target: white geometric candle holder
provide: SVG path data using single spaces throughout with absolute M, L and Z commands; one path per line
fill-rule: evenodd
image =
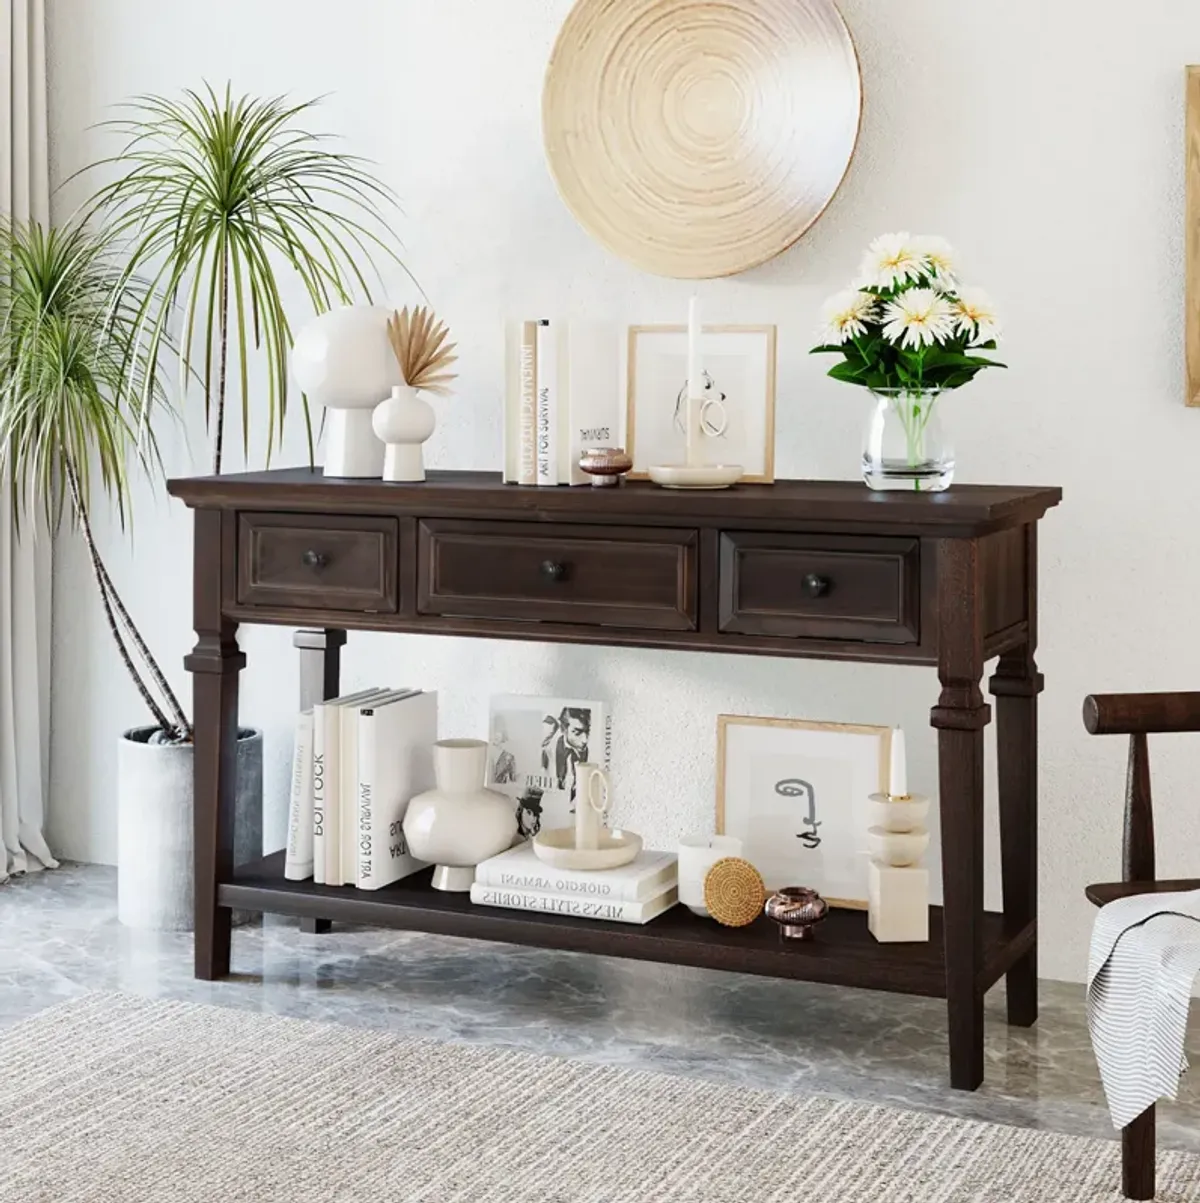
M 868 829 L 868 846 L 871 856 L 868 872 L 868 928 L 878 942 L 927 942 L 929 938 L 929 873 L 918 864 L 928 848 L 930 835 L 923 823 L 929 808 L 929 799 L 921 796 L 874 794 L 869 798 L 876 823 Z

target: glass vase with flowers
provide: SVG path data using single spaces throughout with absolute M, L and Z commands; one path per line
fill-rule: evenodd
M 856 285 L 828 300 L 823 313 L 822 341 L 812 351 L 842 356 L 827 375 L 867 389 L 874 400 L 863 443 L 862 466 L 863 478 L 872 489 L 943 490 L 950 486 L 955 471 L 955 456 L 942 428 L 939 399 L 970 381 L 984 368 L 1007 366 L 979 353 L 996 349 L 1000 330 L 994 306 L 982 290 L 960 284 L 953 250 L 943 238 L 898 233 L 881 236 L 869 246 Z

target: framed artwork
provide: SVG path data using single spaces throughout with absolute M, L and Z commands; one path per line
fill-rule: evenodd
M 776 360 L 776 327 L 770 326 L 714 325 L 703 327 L 702 367 L 705 381 L 705 395 L 700 414 L 702 456 L 707 463 L 741 464 L 745 483 L 774 483 Z M 631 326 L 629 330 L 626 424 L 626 448 L 635 463 L 629 477 L 644 480 L 651 465 L 684 463 L 687 372 L 687 329 L 685 325 Z
M 741 838 L 745 857 L 759 869 L 769 890 L 799 884 L 818 890 L 832 906 L 865 909 L 867 904 L 869 794 L 886 792 L 891 739 L 890 727 L 723 715 L 718 718 L 717 801 L 716 832 Z
M 489 728 L 488 785 L 513 798 L 520 837 L 529 838 L 543 830 L 574 825 L 575 766 L 584 762 L 599 764 L 605 770 L 611 769 L 611 716 L 604 702 L 575 699 L 497 694 L 490 699 Z

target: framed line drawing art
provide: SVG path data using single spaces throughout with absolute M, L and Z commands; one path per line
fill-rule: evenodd
M 705 462 L 743 465 L 743 483 L 774 483 L 776 364 L 776 326 L 705 325 L 701 358 L 706 393 L 700 413 L 701 453 Z M 683 324 L 630 326 L 627 356 L 626 449 L 635 462 L 629 478 L 646 479 L 650 464 L 683 463 L 685 452 L 684 406 L 687 386 L 687 327 Z
M 769 890 L 793 884 L 815 888 L 832 907 L 867 909 L 869 794 L 886 792 L 891 740 L 890 727 L 785 719 L 722 715 L 718 719 L 717 799 L 716 832 L 741 838 L 745 857 L 760 871 Z

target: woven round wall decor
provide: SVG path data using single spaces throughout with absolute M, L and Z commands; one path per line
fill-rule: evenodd
M 765 884 L 759 872 L 746 860 L 735 857 L 727 857 L 716 861 L 705 876 L 704 887 L 705 906 L 712 918 L 727 926 L 744 926 L 750 924 L 762 913 L 766 894 Z
M 563 199 L 583 227 L 610 250 L 649 272 L 680 278 L 711 278 L 735 274 L 767 261 L 794 243 L 820 216 L 843 179 L 857 141 L 863 97 L 858 59 L 848 28 L 832 0 L 578 0 L 561 29 L 549 63 L 543 93 L 543 135 L 550 168 Z

